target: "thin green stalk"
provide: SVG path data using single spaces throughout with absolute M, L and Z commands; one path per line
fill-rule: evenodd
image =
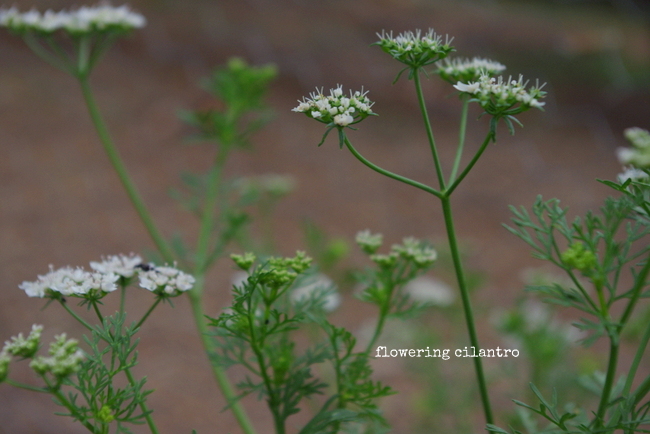
M 223 370 L 215 364 L 211 362 L 211 367 L 216 380 L 228 404 L 231 404 L 230 409 L 237 420 L 244 434 L 257 434 L 245 411 L 237 399 L 237 396 L 228 378 Z M 206 322 L 204 319 L 204 312 L 202 306 L 201 294 L 204 283 L 204 276 L 200 275 L 196 276 L 196 282 L 194 288 L 188 293 L 193 314 L 198 332 L 205 350 L 207 354 L 214 354 L 215 347 L 210 337 Z
M 8 379 L 3 380 L 3 381 L 12 386 L 23 389 L 41 393 L 50 393 L 50 391 L 46 389 L 19 382 L 13 380 L 6 378 Z
M 650 323 L 648 323 L 647 327 L 637 349 L 634 359 L 629 371 L 624 388 L 622 394 L 624 396 L 628 396 L 635 376 L 648 344 L 650 340 Z M 648 381 L 647 379 L 644 381 Z
M 44 381 L 48 388 L 48 392 L 55 396 L 61 405 L 65 407 L 76 420 L 77 420 L 92 433 L 96 433 L 95 427 L 89 422 L 80 414 L 76 411 L 74 406 L 70 403 L 66 397 L 60 390 L 58 386 L 56 387 L 52 386 L 45 376 L 46 375 L 41 375 L 41 377 Z
M 112 164 L 135 209 L 153 241 L 159 251 L 165 260 L 171 264 L 174 260 L 174 256 L 169 246 L 159 232 L 153 220 L 140 196 L 131 180 L 129 175 L 116 148 L 111 139 L 107 128 L 102 118 L 94 99 L 87 77 L 79 78 L 80 86 L 90 115 L 104 149 Z
M 604 420 L 604 418 L 608 405 L 615 377 L 618 358 L 619 348 L 618 336 L 610 336 L 610 349 L 608 365 L 605 381 L 600 401 L 594 422 L 595 422 L 596 427 L 601 427 Z
M 372 163 L 363 157 L 351 144 L 345 135 L 345 143 L 347 147 L 358 160 L 368 167 L 377 172 L 391 178 L 423 190 L 437 197 L 442 199 L 443 195 L 438 191 L 426 185 L 386 170 Z
M 195 270 L 195 274 L 204 274 L 209 265 L 207 261 L 210 242 L 213 226 L 214 215 L 216 203 L 219 195 L 220 176 L 222 172 L 222 163 L 218 158 L 209 175 L 208 184 L 203 209 L 197 245 Z
M 491 140 L 494 140 L 495 134 L 494 130 L 490 130 L 487 135 L 476 154 L 474 156 L 463 171 L 452 183 L 444 192 L 448 197 L 454 191 L 467 175 L 477 162 Z
M 430 146 L 439 183 L 440 190 L 445 190 L 445 185 L 444 177 L 433 134 L 421 85 L 419 71 L 417 70 L 412 71 L 417 95 L 420 108 L 423 118 L 428 139 Z
M 139 402 L 139 406 L 143 413 L 148 426 L 152 434 L 159 434 L 150 412 L 144 401 Z M 130 371 L 127 367 L 124 371 L 126 375 L 131 386 L 135 387 L 136 383 Z
M 138 322 L 135 327 L 136 329 L 139 328 L 153 311 L 156 307 L 162 300 L 164 298 L 158 296 L 156 300 L 148 310 Z
M 471 303 L 463 270 L 456 236 L 449 197 L 445 197 L 441 200 L 450 249 L 459 288 L 469 336 L 470 343 L 478 351 L 480 350 Z M 480 357 L 474 357 L 473 360 L 482 404 L 487 425 L 488 424 L 493 424 L 493 419 L 487 386 Z
M 68 307 L 67 303 L 61 300 L 59 300 L 63 308 L 74 318 L 81 324 L 86 328 L 91 331 L 93 330 L 93 327 L 80 317 L 73 311 Z
M 462 157 L 466 135 L 467 115 L 468 117 L 469 97 L 461 97 L 463 104 L 461 112 L 460 128 L 459 133 L 459 141 L 455 158 L 451 173 L 449 180 L 449 183 L 453 183 L 456 177 L 457 172 L 459 168 Z

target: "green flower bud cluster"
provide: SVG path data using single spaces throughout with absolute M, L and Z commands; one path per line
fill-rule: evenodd
M 50 345 L 49 351 L 50 357 L 39 356 L 31 361 L 30 366 L 34 371 L 40 375 L 51 374 L 59 380 L 61 380 L 70 375 L 78 371 L 84 359 L 84 353 L 78 347 L 78 341 L 75 339 L 68 339 L 65 333 L 55 337 L 56 340 Z
M 396 60 L 414 69 L 431 64 L 446 57 L 446 56 L 455 49 L 450 45 L 453 39 L 448 36 L 445 37 L 444 44 L 442 36 L 436 34 L 433 29 L 429 29 L 426 33 L 422 34 L 422 31 L 418 29 L 414 32 L 410 31 L 402 33 L 394 38 L 392 32 L 388 33 L 384 32 L 376 34 L 380 40 L 374 44 L 379 46 L 385 52 L 390 55 Z
M 587 250 L 582 242 L 575 242 L 570 245 L 568 249 L 561 254 L 561 259 L 564 264 L 570 268 L 578 270 L 585 274 L 596 267 L 597 263 L 597 258 L 593 251 Z
M 496 117 L 507 116 L 511 116 L 527 110 L 532 107 L 542 109 L 545 103 L 538 101 L 545 96 L 546 92 L 541 90 L 544 85 L 537 84 L 527 89 L 528 82 L 523 80 L 522 74 L 516 81 L 510 77 L 506 80 L 501 76 L 497 78 L 492 77 L 488 74 L 484 73 L 480 77 L 478 81 L 474 82 L 463 83 L 459 81 L 454 87 L 461 92 L 467 93 L 474 96 L 472 100 L 479 103 L 486 113 Z
M 32 358 L 37 351 L 40 345 L 40 340 L 43 326 L 41 325 L 34 324 L 28 337 L 24 338 L 22 333 L 20 333 L 16 336 L 12 337 L 10 341 L 6 341 L 2 352 L 14 356 L 24 358 Z
M 368 254 L 372 254 L 376 253 L 383 243 L 383 234 L 372 234 L 369 230 L 365 230 L 357 233 L 356 238 L 356 242 L 364 252 Z
M 507 68 L 504 65 L 498 62 L 477 57 L 470 59 L 458 58 L 450 59 L 444 59 L 443 64 L 439 64 L 438 68 L 435 72 L 444 80 L 450 83 L 462 82 L 466 83 L 479 80 L 482 75 L 495 76 Z
M 636 127 L 626 129 L 624 133 L 626 138 L 633 147 L 631 148 L 619 148 L 617 151 L 617 155 L 620 163 L 624 165 L 629 165 L 638 168 L 650 168 L 650 131 Z
M 0 383 L 1 383 L 7 378 L 9 370 L 9 365 L 11 361 L 11 356 L 8 354 L 3 350 L 0 354 Z
M 421 269 L 429 267 L 437 258 L 437 252 L 431 247 L 426 245 L 416 238 L 410 237 L 402 239 L 404 243 L 393 245 L 389 254 L 371 254 L 370 259 L 382 268 L 390 268 L 394 266 L 399 259 L 412 263 L 415 267 Z
M 247 252 L 242 255 L 236 254 L 231 254 L 230 256 L 231 258 L 239 268 L 247 272 L 255 262 L 257 258 L 252 252 Z

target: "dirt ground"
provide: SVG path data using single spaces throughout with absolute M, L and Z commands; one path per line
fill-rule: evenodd
M 198 226 L 167 194 L 183 171 L 205 171 L 211 149 L 183 143 L 191 130 L 177 119 L 177 110 L 200 107 L 210 99 L 196 84 L 214 68 L 236 54 L 253 64 L 276 63 L 280 74 L 269 98 L 277 118 L 254 139 L 254 152 L 236 154 L 227 170 L 232 174 L 286 173 L 296 177 L 299 188 L 278 207 L 274 238 L 283 254 L 305 247 L 300 223 L 309 218 L 333 236 L 351 239 L 357 231 L 365 228 L 384 233 L 389 244 L 410 235 L 445 244 L 441 212 L 436 201 L 422 192 L 379 176 L 337 146 L 333 137 L 318 149 L 322 126 L 290 111 L 299 99 L 317 87 L 368 88 L 379 117 L 366 120 L 350 137 L 361 152 L 375 163 L 423 182 L 436 182 L 411 82 L 390 84 L 400 67 L 371 44 L 382 29 L 398 31 L 433 27 L 439 33 L 453 35 L 459 56 L 488 56 L 508 65 L 508 72 L 548 81 L 547 111 L 525 113 L 513 138 L 501 127 L 498 138 L 453 197 L 458 232 L 470 252 L 470 266 L 486 274 L 485 284 L 475 295 L 484 339 L 495 339 L 486 322 L 492 308 L 511 305 L 522 288 L 520 270 L 536 264 L 525 245 L 500 226 L 509 219 L 508 204 L 530 205 L 538 194 L 559 198 L 576 214 L 598 206 L 609 191 L 594 179 L 613 179 L 620 170 L 614 149 L 625 145 L 621 131 L 630 126 L 650 127 L 650 36 L 647 16 L 610 9 L 571 8 L 560 3 L 545 9 L 523 2 L 418 1 L 382 0 L 378 1 L 246 0 L 203 1 L 141 0 L 132 5 L 148 17 L 148 27 L 119 42 L 102 61 L 92 76 L 92 86 L 126 164 L 164 234 L 179 233 L 191 239 Z M 55 306 L 42 310 L 44 302 L 28 298 L 16 286 L 46 272 L 48 266 L 84 265 L 102 255 L 146 251 L 151 244 L 99 145 L 75 81 L 34 56 L 19 39 L 2 31 L 0 47 L 0 341 L 30 329 L 32 323 L 45 324 L 46 340 L 64 331 L 75 337 L 82 332 L 74 320 Z M 139 374 L 148 373 L 148 385 L 157 390 L 149 399 L 162 433 L 240 433 L 230 413 L 221 413 L 224 403 L 208 370 L 186 300 L 179 300 L 173 310 L 166 305 L 155 312 L 141 335 Z M 0 433 L 82 433 L 83 428 L 53 414 L 56 408 L 49 398 L 2 385 L 0 389 Z M 450 96 L 452 90 L 433 80 L 425 85 L 433 125 L 444 161 L 452 161 L 459 107 Z M 412 387 L 406 373 L 377 368 L 378 376 L 404 393 L 383 403 L 395 432 L 410 433 L 407 396 Z M 207 310 L 216 313 L 229 302 L 230 265 L 223 262 L 210 277 Z M 359 302 L 349 298 L 333 320 L 360 328 Z M 260 434 L 273 432 L 264 407 L 253 399 L 245 401 Z M 471 116 L 468 146 L 478 146 L 487 125 Z M 18 7 L 70 7 L 72 1 L 20 1 Z M 28 370 L 17 369 L 11 375 L 26 382 L 34 381 Z M 509 405 L 510 396 L 496 396 L 497 403 Z M 145 295 L 133 293 L 134 310 Z

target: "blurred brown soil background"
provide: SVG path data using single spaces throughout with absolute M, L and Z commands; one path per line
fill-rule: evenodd
M 612 179 L 621 171 L 614 150 L 625 145 L 621 131 L 632 126 L 650 128 L 650 38 L 647 13 L 630 3 L 583 2 L 256 0 L 190 1 L 138 0 L 131 5 L 148 18 L 148 25 L 111 49 L 93 73 L 92 82 L 98 102 L 127 167 L 164 234 L 179 233 L 192 241 L 198 225 L 167 194 L 183 171 L 204 171 L 211 154 L 209 147 L 189 145 L 184 140 L 193 131 L 177 119 L 177 110 L 209 106 L 210 98 L 196 83 L 232 56 L 240 56 L 252 64 L 276 63 L 280 71 L 269 98 L 277 118 L 254 138 L 254 151 L 235 154 L 228 168 L 230 174 L 286 173 L 295 177 L 299 188 L 278 206 L 274 241 L 284 255 L 305 247 L 300 222 L 310 219 L 333 236 L 352 240 L 356 232 L 365 228 L 384 233 L 388 245 L 410 235 L 445 244 L 442 217 L 437 201 L 422 192 L 382 177 L 366 168 L 331 138 L 320 148 L 315 147 L 324 131 L 321 125 L 289 110 L 317 86 L 369 89 L 379 117 L 366 120 L 349 138 L 367 158 L 393 171 L 433 185 L 436 181 L 411 81 L 390 85 L 400 66 L 371 44 L 382 29 L 400 31 L 422 28 L 453 36 L 458 56 L 487 56 L 508 65 L 507 73 L 548 81 L 546 113 L 533 110 L 519 117 L 525 126 L 512 138 L 501 125 L 497 139 L 453 197 L 458 234 L 469 250 L 469 266 L 486 274 L 485 283 L 475 296 L 482 340 L 497 342 L 487 320 L 493 308 L 510 307 L 522 290 L 520 270 L 541 264 L 531 258 L 527 246 L 500 226 L 510 218 L 507 204 L 530 206 L 538 194 L 561 199 L 574 215 L 599 206 L 609 190 L 594 179 Z M 29 330 L 32 323 L 45 324 L 46 342 L 61 331 L 78 338 L 83 331 L 63 310 L 26 297 L 16 286 L 46 272 L 49 266 L 84 265 L 102 255 L 145 251 L 153 247 L 102 151 L 74 80 L 35 57 L 21 40 L 2 31 L 0 41 L 0 341 Z M 240 433 L 216 388 L 194 328 L 187 301 L 181 298 L 174 309 L 161 305 L 141 332 L 139 375 L 148 375 L 148 386 L 156 390 L 149 402 L 162 433 Z M 58 409 L 49 398 L 3 385 L 0 389 L 0 433 L 82 433 L 82 427 L 52 413 Z M 432 78 L 425 87 L 434 130 L 444 162 L 452 161 L 460 106 L 450 97 L 453 89 Z M 405 371 L 386 369 L 376 362 L 377 376 L 403 393 L 382 402 L 395 433 L 409 433 L 409 394 L 418 387 Z M 210 277 L 206 298 L 207 311 L 216 314 L 229 303 L 230 264 L 223 260 Z M 349 296 L 332 320 L 358 330 L 365 314 L 374 313 Z M 272 433 L 265 406 L 252 398 L 244 401 L 260 434 Z M 469 118 L 468 148 L 476 149 L 487 128 L 475 110 Z M 16 1 L 20 9 L 72 7 L 75 1 Z M 131 310 L 146 309 L 150 296 L 134 291 L 130 300 Z M 28 382 L 35 380 L 27 368 L 15 368 L 11 377 Z M 510 406 L 513 396 L 503 396 L 496 388 L 493 398 L 497 406 Z M 365 264 L 359 256 L 352 257 L 358 267 Z

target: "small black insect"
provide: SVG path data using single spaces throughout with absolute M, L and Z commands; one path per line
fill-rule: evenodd
M 145 272 L 155 270 L 155 266 L 153 264 L 149 264 L 141 263 L 142 264 L 135 265 L 134 268 L 138 268 Z

